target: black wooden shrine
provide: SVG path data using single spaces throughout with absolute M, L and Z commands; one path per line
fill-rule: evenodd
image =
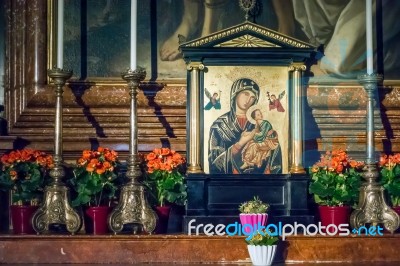
M 316 47 L 309 44 L 249 22 L 241 24 L 183 44 L 180 47 L 188 69 L 187 82 L 187 145 L 188 167 L 187 175 L 188 201 L 184 218 L 184 232 L 188 231 L 187 225 L 192 219 L 197 221 L 191 224 L 228 224 L 239 220 L 238 204 L 258 196 L 271 205 L 268 222 L 297 223 L 309 224 L 314 222 L 314 217 L 309 204 L 308 184 L 309 178 L 304 168 L 303 131 L 304 131 L 302 106 L 306 76 L 316 54 Z M 270 119 L 283 122 L 280 129 L 282 161 L 282 170 L 280 174 L 228 173 L 215 173 L 210 171 L 212 162 L 208 160 L 209 127 L 215 117 L 228 110 L 229 101 L 225 98 L 229 93 L 230 83 L 238 78 L 250 76 L 265 90 L 279 89 L 287 92 L 282 98 L 287 113 L 274 113 L 270 110 L 265 111 Z M 226 111 L 218 109 L 206 110 L 207 97 L 219 89 L 221 107 Z M 264 92 L 260 88 L 259 106 L 262 99 L 266 100 Z M 278 114 L 283 119 L 277 120 Z

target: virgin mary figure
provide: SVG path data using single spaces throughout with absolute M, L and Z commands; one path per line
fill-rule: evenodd
M 217 118 L 210 127 L 210 131 L 208 147 L 209 170 L 210 174 L 238 174 L 261 173 L 266 173 L 266 164 L 259 166 L 242 168 L 243 163 L 242 156 L 242 151 L 246 144 L 251 141 L 256 133 L 255 125 L 247 120 L 246 111 L 252 106 L 258 103 L 260 92 L 258 84 L 250 78 L 240 78 L 232 84 L 230 96 L 230 111 Z

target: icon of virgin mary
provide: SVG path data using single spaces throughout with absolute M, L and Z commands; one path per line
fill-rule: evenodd
M 281 155 L 267 166 L 266 160 L 259 166 L 257 164 L 250 167 L 243 167 L 243 163 L 242 152 L 247 143 L 254 139 L 257 132 L 256 125 L 250 122 L 246 115 L 249 108 L 258 103 L 260 92 L 258 84 L 250 78 L 240 78 L 232 84 L 230 96 L 230 111 L 217 118 L 210 127 L 210 134 L 208 146 L 208 155 L 210 174 L 234 174 L 267 173 L 273 173 L 281 171 L 281 167 L 275 167 L 276 165 L 281 166 Z M 274 166 L 275 171 L 271 171 L 271 166 Z

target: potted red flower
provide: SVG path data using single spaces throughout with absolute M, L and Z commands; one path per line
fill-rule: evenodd
M 332 224 L 336 225 L 349 223 L 351 208 L 357 205 L 359 197 L 359 191 L 361 184 L 362 177 L 361 173 L 364 163 L 353 160 L 347 155 L 346 151 L 340 150 L 327 151 L 325 155 L 321 156 L 321 160 L 310 169 L 311 179 L 309 187 L 309 191 L 314 197 L 315 202 L 318 206 L 322 226 L 328 226 Z
M 76 195 L 72 201 L 72 206 L 77 207 L 82 206 L 85 213 L 84 220 L 86 233 L 97 234 L 104 234 L 108 232 L 108 225 L 107 218 L 112 209 L 112 201 L 116 194 L 120 180 L 117 175 L 118 157 L 118 153 L 107 148 L 100 147 L 96 150 L 83 150 L 82 157 L 78 159 L 73 171 L 73 176 L 68 181 Z
M 380 168 L 380 181 L 381 185 L 385 188 L 390 201 L 390 204 L 395 211 L 400 215 L 400 152 L 395 154 L 391 155 L 382 154 L 380 158 L 379 164 Z
M 11 191 L 12 195 L 12 205 L 10 206 L 11 216 L 14 233 L 19 234 L 32 234 L 36 232 L 32 229 L 31 218 L 36 210 L 43 197 L 44 188 L 48 180 L 48 170 L 54 166 L 52 157 L 41 151 L 30 149 L 24 149 L 20 150 L 14 150 L 6 154 L 1 157 L 0 188 L 5 191 Z
M 183 176 L 184 168 L 185 158 L 175 151 L 168 148 L 162 148 L 160 149 L 155 149 L 145 157 L 146 165 L 146 178 L 145 183 L 156 202 L 156 212 L 159 218 L 159 224 L 157 225 L 156 232 L 161 233 L 165 233 L 167 229 L 169 213 L 170 213 L 171 204 L 181 205 L 185 205 L 187 195 L 184 174 Z

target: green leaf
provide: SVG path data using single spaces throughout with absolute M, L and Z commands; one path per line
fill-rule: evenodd
M 353 206 L 358 201 L 359 195 L 359 189 L 361 185 L 362 175 L 361 177 L 360 169 L 350 167 L 348 163 L 343 163 L 344 168 L 341 173 L 339 173 L 332 171 L 328 171 L 325 166 L 318 168 L 310 168 L 311 176 L 309 187 L 309 193 L 314 195 L 314 199 L 317 204 L 330 206 L 341 205 L 348 205 Z M 327 156 L 323 157 L 325 161 L 321 161 L 321 165 L 326 165 L 332 157 Z M 336 161 L 339 158 L 335 158 Z
M 332 196 L 334 192 L 334 188 L 325 186 L 321 183 L 317 182 L 315 183 L 311 183 L 309 187 L 309 191 L 311 194 L 315 194 L 319 195 L 319 197 L 323 198 L 325 197 Z
M 152 173 L 147 174 L 144 183 L 150 195 L 153 195 L 157 200 L 158 204 L 162 204 L 166 201 L 180 205 L 184 204 L 186 200 L 187 196 L 186 191 L 186 186 L 184 183 L 184 176 L 175 170 L 170 173 L 166 171 L 157 170 Z

